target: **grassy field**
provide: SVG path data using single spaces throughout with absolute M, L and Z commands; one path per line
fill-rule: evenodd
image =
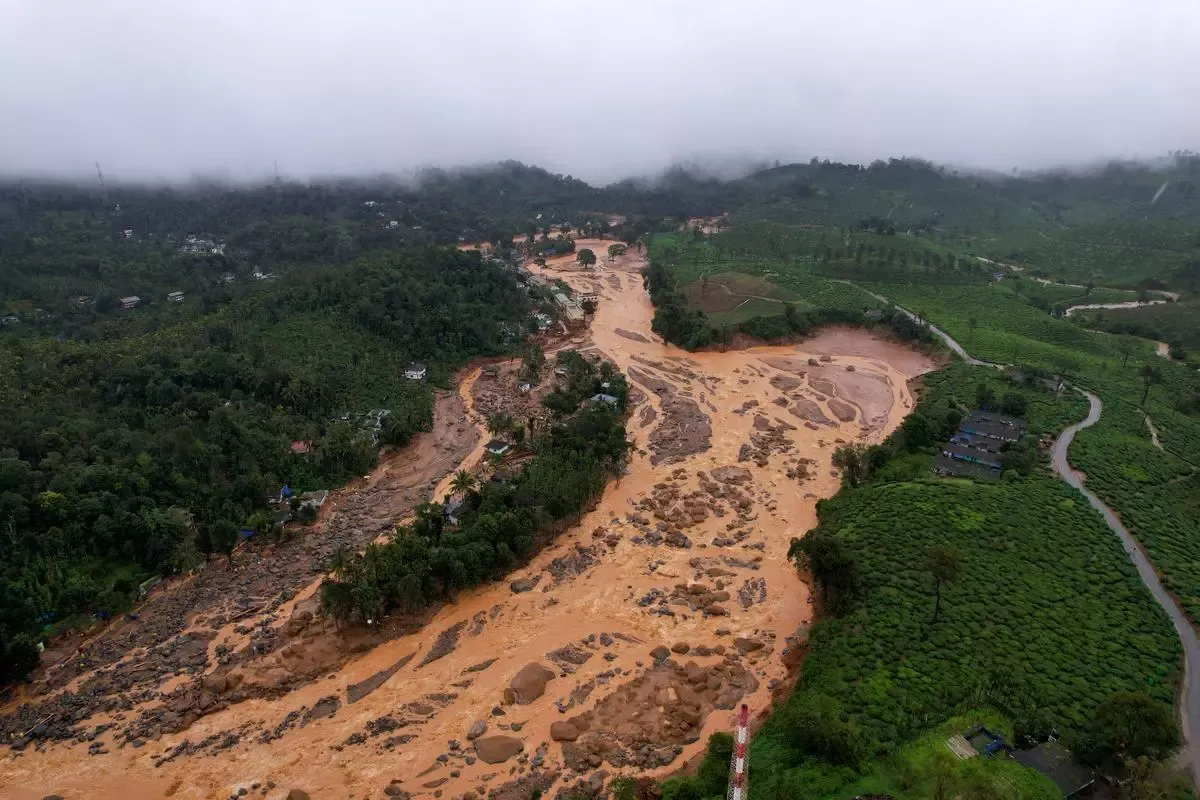
M 709 240 L 697 240 L 683 233 L 654 236 L 650 244 L 651 257 L 668 262 L 675 278 L 692 307 L 712 314 L 717 322 L 741 321 L 757 315 L 770 316 L 784 313 L 784 303 L 760 299 L 766 298 L 788 302 L 801 310 L 828 308 L 855 310 L 879 307 L 879 303 L 866 292 L 842 282 L 816 274 L 811 259 L 800 258 L 784 261 L 752 255 L 741 255 L 716 249 Z M 760 300 L 743 310 L 743 300 Z M 722 316 L 738 308 L 737 315 Z
M 1012 737 L 1012 722 L 1001 713 L 987 708 L 956 716 L 928 733 L 898 749 L 890 758 L 873 762 L 863 775 L 847 786 L 839 786 L 833 794 L 804 795 L 853 798 L 865 795 L 889 795 L 898 800 L 927 800 L 935 795 L 935 777 L 940 767 L 949 776 L 948 783 L 964 796 L 980 784 L 1004 787 L 1022 800 L 1058 800 L 1062 795 L 1049 778 L 1007 757 L 981 757 L 961 761 L 951 754 L 945 743 L 950 736 L 962 733 L 981 723 L 1000 735 Z M 768 777 L 765 797 L 771 797 L 772 780 Z M 781 787 L 787 786 L 787 777 L 777 780 Z

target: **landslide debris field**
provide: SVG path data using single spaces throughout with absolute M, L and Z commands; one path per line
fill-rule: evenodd
M 9 746 L 0 768 L 0 794 L 10 797 L 228 798 L 240 794 L 281 798 L 297 787 L 314 797 L 528 797 L 534 789 L 553 797 L 624 771 L 661 775 L 700 751 L 710 732 L 729 729 L 741 701 L 760 714 L 802 656 L 811 613 L 807 590 L 786 558 L 789 541 L 815 525 L 815 502 L 839 488 L 829 459 L 840 442 L 880 440 L 898 425 L 913 403 L 905 381 L 934 367 L 925 357 L 857 331 L 828 331 L 800 345 L 692 354 L 662 344 L 650 329 L 652 311 L 632 252 L 589 273 L 572 269 L 570 258 L 552 259 L 544 271 L 601 297 L 587 336 L 571 346 L 603 354 L 628 374 L 633 389 L 628 431 L 636 446 L 627 471 L 579 522 L 506 581 L 474 590 L 418 619 L 385 619 L 378 631 L 339 630 L 318 613 L 316 588 L 337 546 L 360 547 L 395 527 L 417 504 L 442 495 L 449 473 L 480 461 L 487 413 L 538 414 L 541 386 L 526 396 L 517 391 L 515 363 L 465 376 L 460 391 L 439 398 L 436 430 L 384 460 L 374 474 L 339 493 L 312 531 L 287 544 L 245 549 L 187 581 L 159 590 L 133 620 L 122 621 L 84 645 L 3 709 L 0 730 Z M 608 242 L 580 240 L 600 253 Z

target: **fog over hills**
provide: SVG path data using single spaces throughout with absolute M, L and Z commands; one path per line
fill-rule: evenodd
M 0 11 L 0 99 L 6 121 L 0 133 L 0 173 L 90 178 L 98 161 L 112 179 L 263 179 L 278 166 L 286 176 L 358 175 L 516 159 L 601 184 L 629 175 L 656 173 L 670 163 L 695 162 L 727 175 L 750 164 L 823 158 L 862 162 L 893 155 L 1000 170 L 1092 162 L 1107 157 L 1152 157 L 1200 143 L 1200 75 L 1192 45 L 1200 38 L 1200 6 L 1186 0 L 1164 0 L 1150 9 L 1131 0 L 1098 0 L 1081 9 L 1063 0 L 982 7 L 939 0 L 919 0 L 899 6 L 864 0 L 825 6 L 760 0 L 739 4 L 613 1 L 602 6 L 522 0 L 398 4 L 367 0 L 336 3 L 117 0 L 102 4 L 73 0 L 9 0 Z

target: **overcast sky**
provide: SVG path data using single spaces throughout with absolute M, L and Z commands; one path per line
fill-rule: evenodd
M 1200 0 L 691 0 L 82 0 L 0 0 L 0 172 L 88 177 L 97 160 L 112 179 L 181 178 L 202 174 L 241 178 L 269 176 L 274 161 L 288 176 L 396 171 L 419 165 L 453 165 L 513 158 L 597 182 L 651 172 L 677 161 L 739 158 L 864 160 L 901 154 L 1002 169 L 1081 161 L 1110 156 L 1155 156 L 1180 147 L 1200 150 Z

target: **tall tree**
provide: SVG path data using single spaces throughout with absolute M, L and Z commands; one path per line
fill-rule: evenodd
M 477 486 L 477 480 L 473 474 L 464 469 L 460 469 L 455 475 L 450 485 L 451 491 L 460 496 L 465 495 Z
M 595 265 L 597 259 L 594 251 L 589 248 L 582 248 L 576 253 L 576 261 L 586 268 L 590 268 Z
M 1098 707 L 1090 731 L 1093 751 L 1090 755 L 1095 760 L 1109 763 L 1145 757 L 1155 760 L 1165 759 L 1176 751 L 1180 743 L 1180 736 L 1171 707 L 1140 692 L 1122 692 L 1114 695 Z
M 932 577 L 935 596 L 935 606 L 932 623 L 937 623 L 940 612 L 942 586 L 956 581 L 960 570 L 960 562 L 956 553 L 950 548 L 946 546 L 937 546 L 930 549 L 926 554 L 925 567 Z
M 487 430 L 494 436 L 498 436 L 511 428 L 512 424 L 512 420 L 510 416 L 501 412 L 494 412 L 487 417 Z
M 843 542 L 830 534 L 814 531 L 803 537 L 793 539 L 787 555 L 798 567 L 811 569 L 824 606 L 834 617 L 848 612 L 858 598 L 860 586 L 856 559 Z
M 1157 367 L 1146 363 L 1139 371 L 1139 376 L 1144 382 L 1144 389 L 1140 404 L 1144 407 L 1150 390 L 1151 386 L 1161 383 L 1163 378 L 1161 370 Z
M 847 444 L 834 451 L 832 458 L 832 465 L 842 471 L 844 480 L 849 486 L 854 487 L 866 482 L 870 478 L 871 464 L 867 457 L 868 446 L 860 444 Z
M 1185 773 L 1178 769 L 1143 756 L 1139 758 L 1126 760 L 1124 766 L 1123 800 L 1176 800 L 1190 795 L 1190 784 Z

